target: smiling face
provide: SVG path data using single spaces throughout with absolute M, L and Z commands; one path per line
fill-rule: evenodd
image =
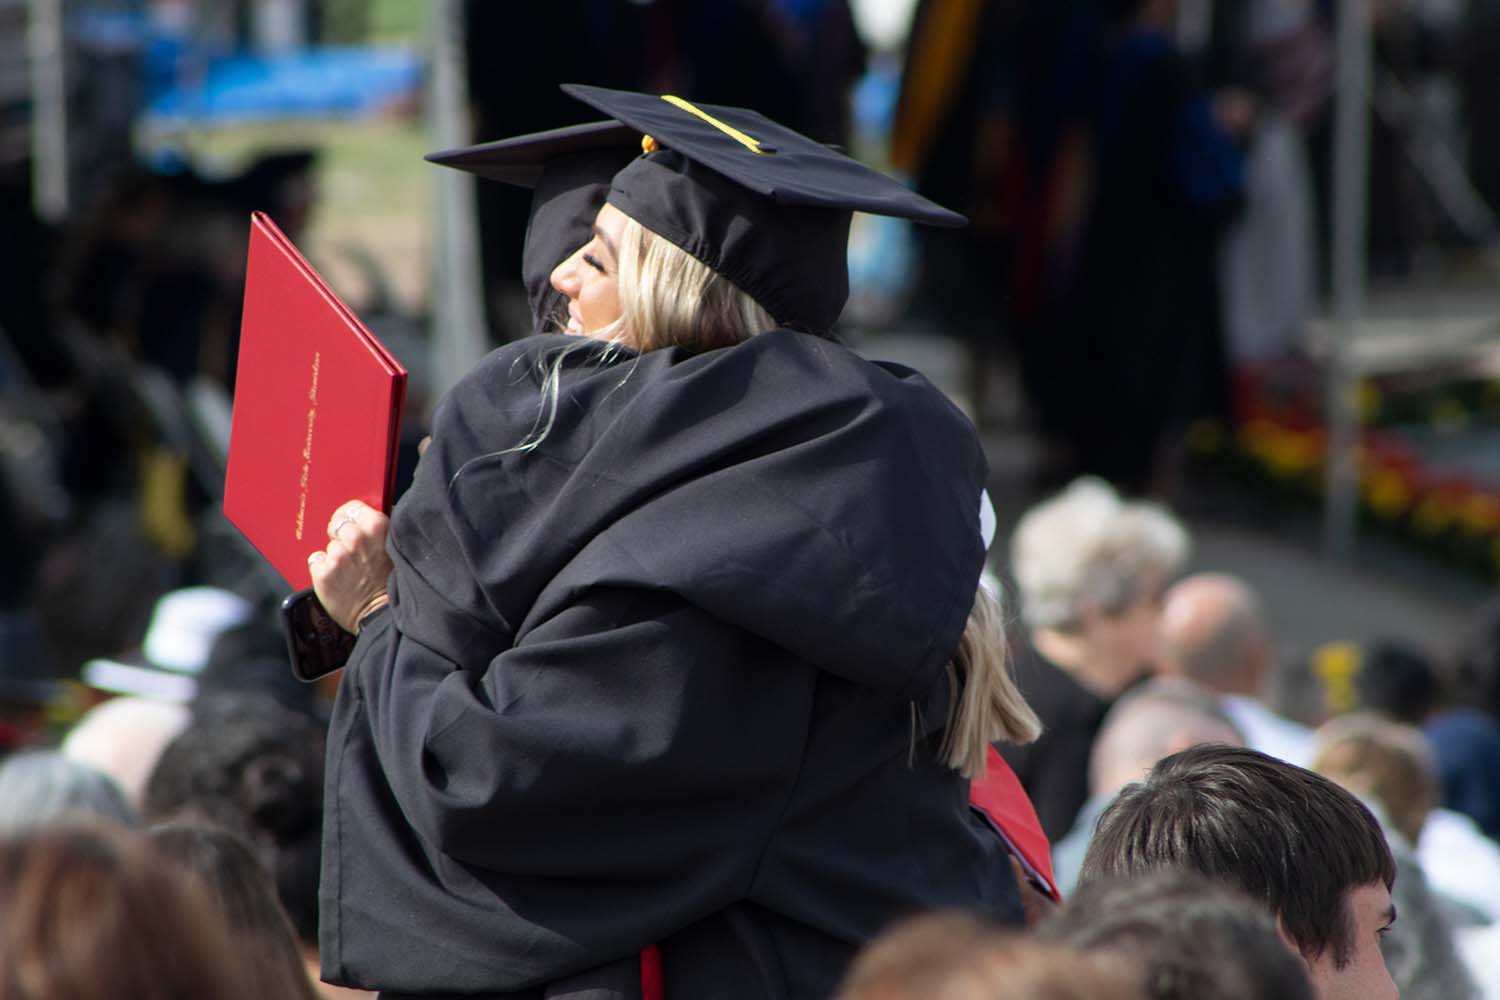
M 1348 960 L 1341 969 L 1335 962 L 1331 947 L 1313 960 L 1305 960 L 1317 1000 L 1397 1000 L 1398 991 L 1386 967 L 1380 945 L 1381 939 L 1396 917 L 1389 890 L 1382 882 L 1351 888 L 1346 895 L 1348 914 L 1354 932 Z
M 608 338 L 615 332 L 611 327 L 622 317 L 619 295 L 619 249 L 628 217 L 607 203 L 600 209 L 594 225 L 592 238 L 554 269 L 551 276 L 551 285 L 567 298 L 569 317 L 565 332 L 572 335 Z

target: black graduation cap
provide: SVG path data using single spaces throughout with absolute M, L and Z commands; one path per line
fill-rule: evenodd
M 550 286 L 551 270 L 590 239 L 592 223 L 607 194 L 611 177 L 640 151 L 640 133 L 618 122 L 604 121 L 572 126 L 426 155 L 427 161 L 468 171 L 482 177 L 534 190 L 522 257 L 522 275 L 538 330 L 566 308 L 561 295 Z
M 427 154 L 424 158 L 430 162 L 468 171 L 480 177 L 534 189 L 543 178 L 544 171 L 575 156 L 586 158 L 600 152 L 625 151 L 632 155 L 639 150 L 640 132 L 617 121 L 599 121 L 482 143 L 477 145 Z
M 642 135 L 642 154 L 615 174 L 606 200 L 648 229 L 688 252 L 756 299 L 780 324 L 816 333 L 826 332 L 838 318 L 848 294 L 847 239 L 853 210 L 944 226 L 964 225 L 964 217 L 941 207 L 856 160 L 747 109 L 689 102 L 680 98 L 568 84 L 561 89 Z M 593 133 L 571 133 L 566 129 L 430 156 L 430 160 L 521 184 L 534 163 L 547 161 L 568 143 L 588 144 L 615 132 L 600 122 Z

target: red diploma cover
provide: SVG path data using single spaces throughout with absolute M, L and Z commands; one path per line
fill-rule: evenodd
M 313 269 L 268 216 L 252 214 L 240 343 L 224 496 L 224 514 L 269 561 L 295 590 L 311 586 L 306 557 L 327 544 L 326 525 L 339 504 L 355 498 L 385 512 L 389 511 L 407 373 Z

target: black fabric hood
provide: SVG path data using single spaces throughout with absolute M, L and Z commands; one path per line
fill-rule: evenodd
M 966 623 L 983 561 L 977 511 L 988 468 L 971 423 L 919 374 L 900 366 L 873 363 L 829 342 L 782 329 L 760 335 L 739 346 L 692 356 L 673 350 L 638 355 L 579 337 L 535 337 L 499 349 L 454 388 L 434 416 L 433 440 L 394 515 L 392 553 L 405 570 L 397 612 L 402 632 L 477 669 L 592 587 L 629 587 L 670 591 L 714 616 L 845 678 L 906 697 L 927 690 L 951 656 Z M 561 374 L 555 412 L 542 386 L 553 367 Z

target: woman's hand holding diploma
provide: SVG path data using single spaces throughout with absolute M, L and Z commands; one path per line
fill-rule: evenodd
M 347 631 L 357 634 L 361 620 L 388 603 L 387 582 L 394 565 L 385 551 L 389 517 L 360 501 L 352 499 L 336 509 L 327 526 L 329 541 L 325 549 L 313 552 L 308 558 L 309 570 L 317 597 L 330 616 Z

